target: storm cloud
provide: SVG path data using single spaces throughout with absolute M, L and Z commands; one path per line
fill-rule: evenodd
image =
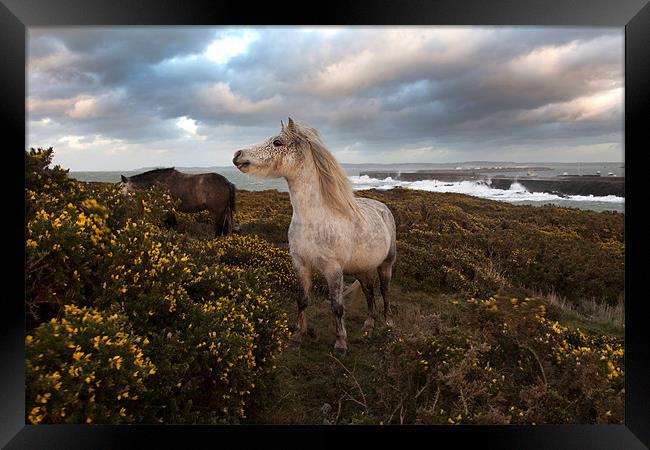
M 82 28 L 30 28 L 28 38 L 27 88 L 28 146 L 55 147 L 56 162 L 76 170 L 125 170 L 148 166 L 205 166 L 228 165 L 235 149 L 255 143 L 279 131 L 279 121 L 289 116 L 318 128 L 331 151 L 344 163 L 451 162 L 481 160 L 531 162 L 554 161 L 623 161 L 623 31 L 615 28 L 495 27 L 257 27 L 253 28 L 193 27 L 86 27 Z

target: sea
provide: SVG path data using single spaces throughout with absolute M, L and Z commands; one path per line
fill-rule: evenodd
M 595 175 L 624 177 L 624 163 L 619 162 L 565 163 L 542 163 L 536 162 L 524 163 L 471 161 L 461 163 L 443 164 L 342 164 L 348 175 L 355 190 L 373 189 L 386 190 L 398 187 L 409 189 L 436 192 L 451 192 L 515 204 L 522 204 L 539 206 L 549 204 L 598 211 L 615 211 L 624 213 L 624 197 L 612 196 L 561 196 L 549 193 L 529 192 L 520 183 L 513 183 L 509 190 L 495 189 L 490 186 L 489 180 L 444 182 L 433 179 L 410 182 L 395 180 L 389 177 L 382 179 L 359 175 L 366 171 L 412 172 L 420 170 L 432 170 L 491 169 L 489 175 L 494 176 L 528 177 L 533 176 L 554 177 L 560 175 Z M 257 178 L 243 173 L 232 167 L 175 167 L 179 171 L 187 173 L 196 173 L 217 172 L 226 177 L 240 189 L 249 190 L 259 190 L 274 189 L 280 191 L 288 191 L 285 179 L 269 179 Z M 80 181 L 110 182 L 115 183 L 120 181 L 120 175 L 131 176 L 157 167 L 148 167 L 130 171 L 71 171 L 70 176 Z M 549 170 L 529 170 L 530 167 L 543 167 Z M 522 168 L 518 171 L 512 171 L 512 168 Z

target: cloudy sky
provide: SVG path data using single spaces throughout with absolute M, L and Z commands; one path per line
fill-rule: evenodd
M 229 165 L 235 150 L 260 141 L 279 131 L 280 121 L 288 116 L 319 128 L 326 144 L 342 163 L 454 162 L 477 160 L 528 162 L 623 161 L 623 30 L 619 28 L 493 27 L 257 27 L 253 28 L 195 27 L 81 27 L 28 29 L 28 146 L 55 147 L 55 162 L 75 170 L 124 170 L 155 166 L 204 166 Z

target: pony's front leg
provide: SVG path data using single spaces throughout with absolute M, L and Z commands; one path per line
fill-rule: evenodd
M 346 343 L 347 334 L 345 328 L 344 320 L 343 289 L 343 276 L 342 271 L 339 270 L 324 274 L 328 284 L 330 302 L 332 311 L 334 315 L 336 326 L 336 341 L 334 347 L 343 351 L 347 350 L 347 341 Z
M 309 297 L 312 285 L 312 274 L 310 269 L 303 265 L 294 264 L 299 285 L 302 289 L 302 293 L 297 297 L 298 314 L 297 327 L 290 339 L 290 344 L 296 346 L 300 344 L 303 336 L 307 333 L 308 327 L 306 309 L 309 302 Z

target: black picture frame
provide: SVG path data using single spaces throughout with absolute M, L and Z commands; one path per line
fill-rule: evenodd
M 195 447 L 191 439 L 203 439 L 211 447 L 224 444 L 224 437 L 244 445 L 254 438 L 266 444 L 275 441 L 282 445 L 313 445 L 314 441 L 339 445 L 358 432 L 387 444 L 406 444 L 405 438 L 413 437 L 412 445 L 461 447 L 469 442 L 490 448 L 599 449 L 634 449 L 650 447 L 650 372 L 648 366 L 650 351 L 647 318 L 643 313 L 645 270 L 643 257 L 648 249 L 644 219 L 644 183 L 650 125 L 650 6 L 646 0 L 498 0 L 489 2 L 476 0 L 332 1 L 293 5 L 287 2 L 220 2 L 177 0 L 0 0 L 0 124 L 5 127 L 4 141 L 10 143 L 4 155 L 9 156 L 3 175 L 5 197 L 17 200 L 5 209 L 9 222 L 4 241 L 7 282 L 3 291 L 1 342 L 2 387 L 0 391 L 0 443 L 8 449 L 25 448 L 111 448 Z M 624 425 L 461 426 L 411 427 L 242 426 L 238 427 L 176 426 L 25 425 L 24 268 L 19 266 L 17 255 L 24 255 L 23 241 L 12 238 L 11 227 L 24 228 L 24 212 L 21 157 L 18 151 L 18 141 L 25 149 L 25 65 L 27 28 L 40 26 L 165 25 L 222 25 L 226 24 L 331 25 L 510 25 L 609 26 L 625 28 L 625 159 L 627 176 L 625 214 L 626 264 L 625 289 L 629 299 L 626 303 L 626 397 Z

